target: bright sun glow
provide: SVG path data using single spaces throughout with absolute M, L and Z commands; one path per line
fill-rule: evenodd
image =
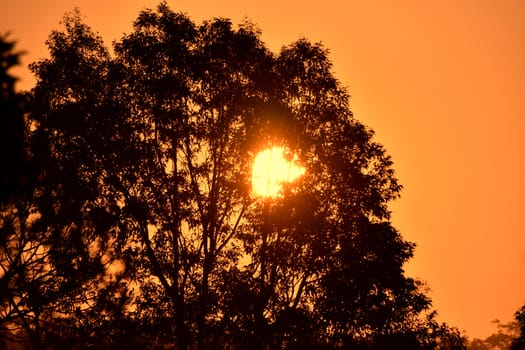
M 304 174 L 305 169 L 296 163 L 297 158 L 296 156 L 291 160 L 286 159 L 285 154 L 285 148 L 275 146 L 270 148 L 265 149 L 258 153 L 254 160 L 252 172 L 252 189 L 258 196 L 269 197 L 274 197 L 278 196 L 284 182 L 290 182 Z

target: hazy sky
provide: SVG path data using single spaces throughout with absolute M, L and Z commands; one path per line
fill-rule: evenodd
M 518 307 L 525 303 L 525 176 L 525 0 L 432 0 L 420 1 L 382 0 L 360 1 L 349 0 L 299 1 L 267 0 L 263 1 L 169 0 L 172 10 L 185 12 L 197 22 L 214 17 L 229 17 L 237 24 L 246 17 L 258 24 L 263 33 L 263 39 L 273 51 L 301 37 L 323 42 L 330 50 L 336 76 L 350 90 L 352 111 L 357 118 L 376 131 L 376 140 L 383 144 L 393 158 L 397 174 L 405 188 L 401 199 L 392 205 L 394 223 L 406 239 L 417 242 L 416 256 L 407 267 L 408 274 L 426 280 L 441 320 L 466 331 L 469 336 L 485 337 L 496 330 L 491 320 L 509 321 Z M 0 4 L 0 33 L 11 30 L 11 38 L 18 40 L 18 48 L 28 51 L 23 60 L 24 65 L 47 55 L 45 41 L 52 28 L 60 28 L 59 22 L 65 12 L 78 6 L 90 26 L 101 34 L 108 45 L 132 29 L 131 24 L 143 7 L 156 7 L 158 1 L 142 0 L 78 0 L 74 1 L 2 0 Z M 34 82 L 25 68 L 13 71 L 22 78 L 19 87 L 29 89 Z

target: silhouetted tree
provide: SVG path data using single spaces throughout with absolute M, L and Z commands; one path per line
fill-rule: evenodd
M 2 158 L 2 199 L 0 207 L 0 341 L 18 343 L 28 348 L 40 348 L 46 345 L 57 320 L 62 315 L 68 315 L 70 323 L 76 309 L 92 304 L 94 291 L 103 290 L 108 274 L 103 265 L 110 263 L 111 258 L 105 255 L 106 240 L 92 233 L 103 223 L 103 216 L 97 212 L 91 213 L 83 198 L 88 187 L 69 172 L 67 167 L 59 168 L 58 156 L 65 154 L 49 146 L 49 142 L 44 142 L 57 136 L 56 129 L 51 134 L 44 134 L 44 128 L 38 128 L 36 119 L 24 121 L 24 110 L 38 110 L 36 101 L 29 95 L 29 102 L 14 90 L 15 79 L 7 75 L 7 69 L 17 62 L 18 54 L 11 52 L 14 44 L 2 40 L 2 65 L 2 155 L 7 155 Z M 63 66 L 72 66 L 69 62 Z M 33 129 L 37 130 L 31 135 Z
M 514 339 L 513 340 L 511 346 L 511 350 L 525 350 L 525 306 L 524 304 L 515 314 L 515 319 L 518 325 L 519 329 L 519 335 Z
M 245 22 L 235 30 L 230 20 L 218 18 L 196 25 L 186 15 L 172 12 L 164 2 L 155 11 L 143 10 L 134 23 L 134 31 L 115 43 L 112 57 L 101 41 L 74 13 L 64 18 L 65 32 L 54 31 L 49 38 L 50 57 L 31 65 L 38 79 L 29 104 L 29 118 L 34 128 L 31 136 L 34 161 L 44 170 L 35 200 L 40 230 L 50 239 L 49 257 L 61 288 L 68 286 L 65 301 L 45 317 L 48 323 L 44 340 L 59 347 L 61 341 L 79 348 L 141 345 L 146 348 L 173 347 L 181 349 L 250 348 L 342 348 L 373 349 L 392 348 L 392 344 L 407 349 L 463 349 L 463 340 L 455 330 L 435 322 L 430 301 L 419 281 L 406 277 L 402 266 L 413 254 L 414 244 L 405 241 L 391 225 L 388 203 L 399 196 L 400 188 L 385 149 L 373 139 L 373 132 L 354 118 L 349 108 L 348 93 L 333 76 L 326 49 L 303 38 L 274 54 L 265 47 L 255 26 Z M 283 189 L 282 196 L 272 199 L 257 198 L 250 190 L 251 164 L 258 151 L 273 144 L 286 147 L 290 156 L 296 155 L 306 169 L 305 175 Z
M 468 350 L 486 350 L 521 349 L 518 344 L 519 344 L 520 327 L 519 318 L 519 310 L 516 314 L 516 321 L 511 321 L 502 325 L 498 319 L 491 321 L 497 325 L 497 332 L 484 339 L 475 338 L 468 342 Z M 518 346 L 517 349 L 513 346 Z
M 38 316 L 37 308 L 40 304 L 38 287 L 45 272 L 42 271 L 42 258 L 40 241 L 29 231 L 34 220 L 31 216 L 33 209 L 28 199 L 31 194 L 31 177 L 26 149 L 25 135 L 25 126 L 22 107 L 23 103 L 23 95 L 15 91 L 16 78 L 10 75 L 9 69 L 19 63 L 20 52 L 14 52 L 15 42 L 9 41 L 8 35 L 0 36 L 0 152 L 1 156 L 0 163 L 0 281 L 0 346 L 5 346 L 7 341 L 35 340 L 38 330 L 34 321 Z
M 15 86 L 16 78 L 10 75 L 9 70 L 14 66 L 18 65 L 21 52 L 14 52 L 15 42 L 8 39 L 8 34 L 0 36 L 0 156 L 1 154 L 0 162 L 1 166 L 0 175 L 0 200 L 4 202 L 26 190 L 29 185 L 29 177 L 27 159 L 25 154 L 24 129 L 24 121 L 22 109 L 23 98 L 22 94 L 15 92 Z

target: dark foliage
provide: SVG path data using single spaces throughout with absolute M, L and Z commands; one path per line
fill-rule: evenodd
M 15 91 L 16 78 L 9 74 L 10 68 L 19 64 L 19 58 L 22 52 L 14 52 L 15 42 L 8 39 L 8 34 L 0 36 L 0 162 L 1 166 L 0 175 L 0 201 L 4 203 L 15 197 L 27 192 L 30 186 L 30 175 L 29 166 L 25 152 L 25 136 L 24 132 L 25 128 L 22 108 L 23 96 Z
M 388 202 L 398 197 L 401 187 L 395 178 L 391 161 L 382 146 L 373 140 L 373 132 L 354 118 L 349 108 L 348 93 L 333 76 L 326 49 L 303 38 L 274 54 L 265 47 L 255 26 L 246 22 L 235 29 L 228 19 L 214 19 L 198 25 L 161 3 L 156 10 L 141 11 L 131 32 L 115 43 L 113 56 L 75 12 L 64 18 L 65 31 L 54 31 L 49 38 L 50 57 L 31 65 L 38 81 L 28 97 L 27 111 L 30 158 L 40 172 L 31 198 L 19 202 L 18 221 L 10 226 L 11 238 L 26 237 L 21 227 L 28 227 L 27 244 L 34 244 L 34 274 L 13 281 L 7 290 L 20 292 L 19 301 L 38 295 L 37 301 L 20 304 L 17 322 L 24 324 L 13 339 L 30 347 L 93 349 L 119 348 L 238 349 L 352 348 L 359 349 L 464 349 L 463 340 L 457 331 L 435 321 L 430 302 L 420 282 L 404 275 L 403 264 L 413 256 L 414 244 L 405 241 L 389 222 Z M 305 166 L 305 175 L 283 188 L 282 195 L 272 199 L 257 198 L 250 190 L 251 163 L 259 150 L 274 145 L 283 146 Z M 11 336 L 6 325 L 2 336 Z
M 515 317 L 517 324 L 518 322 L 519 330 L 519 336 L 515 338 L 512 342 L 511 346 L 511 350 L 525 350 L 525 305 L 524 305 L 515 313 Z

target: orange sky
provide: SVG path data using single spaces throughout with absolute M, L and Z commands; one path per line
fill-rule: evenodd
M 378 141 L 384 144 L 393 158 L 398 176 L 405 187 L 402 198 L 392 205 L 394 223 L 406 238 L 418 243 L 415 257 L 406 269 L 410 275 L 420 277 L 428 282 L 440 319 L 465 331 L 471 337 L 484 337 L 496 330 L 490 321 L 496 318 L 509 322 L 518 306 L 525 304 L 525 236 L 524 232 L 525 166 L 523 158 L 525 141 L 525 0 L 467 0 L 387 1 L 327 0 L 316 2 L 272 0 L 259 1 L 169 0 L 172 9 L 186 12 L 196 21 L 219 16 L 231 18 L 237 23 L 246 16 L 261 27 L 264 40 L 273 51 L 302 36 L 324 43 L 330 50 L 336 76 L 350 89 L 352 109 L 356 117 L 376 131 Z M 11 39 L 18 39 L 18 48 L 28 51 L 23 61 L 24 65 L 48 54 L 44 42 L 51 29 L 56 28 L 64 12 L 79 6 L 89 25 L 104 37 L 108 45 L 123 33 L 131 31 L 131 23 L 143 7 L 155 7 L 158 2 L 149 0 L 55 0 L 49 1 L 29 0 L 7 1 L 0 2 L 0 33 L 11 30 Z M 22 78 L 19 87 L 28 89 L 33 83 L 25 68 L 13 71 Z

